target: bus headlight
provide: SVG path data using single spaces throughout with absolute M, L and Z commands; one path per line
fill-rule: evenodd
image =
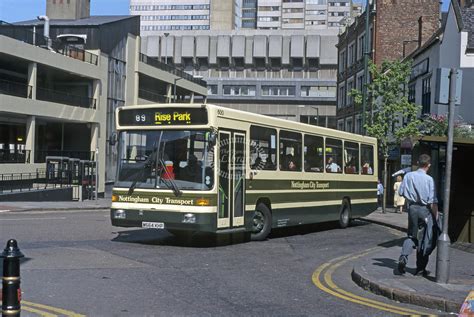
M 126 212 L 123 210 L 115 210 L 114 213 L 114 218 L 117 219 L 125 219 L 126 217 Z
M 196 223 L 196 217 L 195 215 L 191 213 L 188 213 L 183 216 L 183 221 L 181 222 L 186 223 Z

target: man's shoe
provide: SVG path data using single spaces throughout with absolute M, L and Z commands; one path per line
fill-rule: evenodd
M 417 267 L 415 274 L 413 275 L 417 276 L 421 276 L 426 277 L 430 274 L 429 273 L 426 269 L 418 269 Z
M 407 258 L 404 256 L 400 256 L 398 263 L 398 271 L 402 274 L 404 274 L 406 272 L 405 269 L 407 262 Z

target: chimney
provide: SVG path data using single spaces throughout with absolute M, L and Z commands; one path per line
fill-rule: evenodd
M 462 8 L 472 8 L 474 4 L 474 0 L 458 0 L 459 2 L 459 6 Z
M 47 0 L 46 7 L 46 15 L 51 19 L 59 19 L 76 20 L 90 17 L 90 0 Z
M 439 26 L 439 21 L 437 16 L 420 16 L 418 20 L 418 47 L 420 47 L 425 44 L 428 39 L 438 30 Z

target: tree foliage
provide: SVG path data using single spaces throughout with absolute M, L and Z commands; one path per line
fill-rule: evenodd
M 420 123 L 417 117 L 420 107 L 408 101 L 408 97 L 404 90 L 408 83 L 411 70 L 411 64 L 407 62 L 393 61 L 384 61 L 380 68 L 370 61 L 369 68 L 372 80 L 367 86 L 368 101 L 366 110 L 364 114 L 365 118 L 364 128 L 367 134 L 378 139 L 379 143 L 379 148 L 382 155 L 388 156 L 389 145 L 400 142 L 404 139 L 420 135 L 419 129 Z M 351 93 L 354 97 L 356 104 L 362 104 L 362 93 L 354 89 Z

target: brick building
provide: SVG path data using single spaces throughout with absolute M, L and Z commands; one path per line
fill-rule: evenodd
M 364 11 L 344 32 L 340 34 L 337 46 L 338 50 L 337 103 L 337 128 L 346 131 L 360 133 L 362 126 L 361 108 L 355 107 L 353 98 L 349 94 L 352 89 L 361 90 L 365 82 L 364 65 L 364 52 L 369 53 L 369 58 L 379 66 L 384 60 L 396 60 L 402 58 L 425 43 L 440 27 L 440 4 L 438 0 L 400 0 L 396 1 L 380 0 L 374 0 L 370 9 L 369 32 L 369 50 L 364 50 L 365 38 L 365 20 L 367 15 Z

